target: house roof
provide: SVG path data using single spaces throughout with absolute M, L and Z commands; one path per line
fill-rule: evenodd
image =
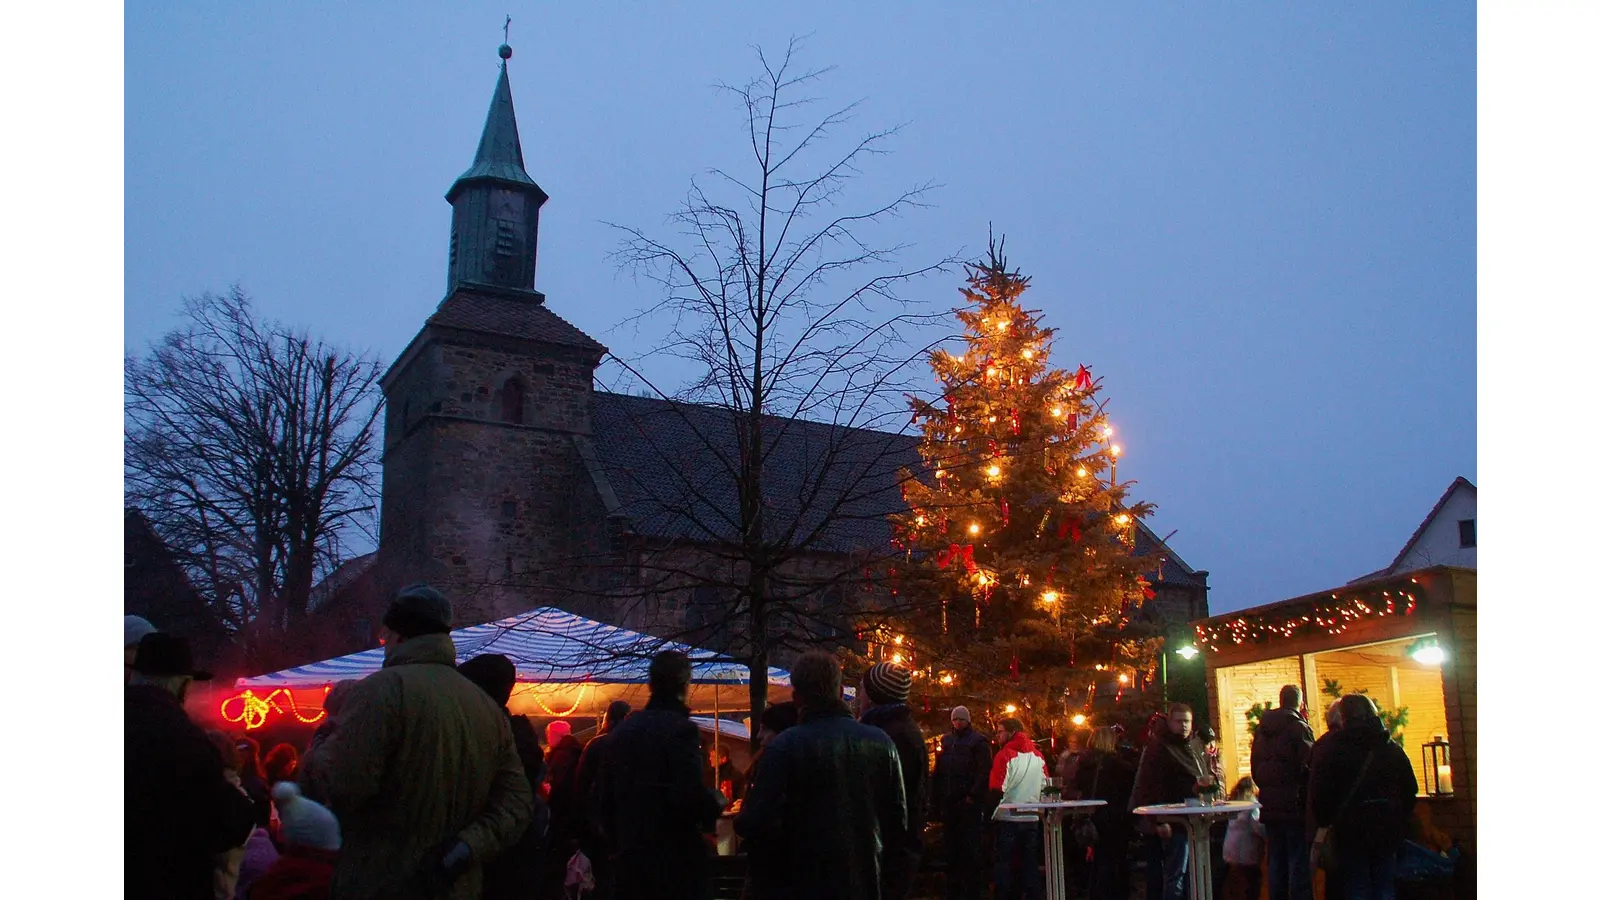
M 1360 576 L 1348 583 L 1354 584 L 1385 577 L 1395 574 L 1401 564 L 1435 520 L 1454 493 L 1462 488 L 1476 492 L 1475 485 L 1463 476 L 1458 476 L 1443 493 L 1427 515 L 1413 532 L 1405 544 L 1389 565 L 1379 570 Z
M 495 334 L 560 346 L 571 347 L 597 354 L 607 353 L 605 347 L 553 312 L 543 303 L 536 302 L 525 295 L 517 296 L 463 286 L 450 294 L 428 320 L 429 325 Z

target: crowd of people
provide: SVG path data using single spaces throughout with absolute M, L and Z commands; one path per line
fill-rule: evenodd
M 1181 703 L 1152 718 L 1135 741 L 1110 726 L 1073 734 L 1062 756 L 1050 762 L 1016 717 L 1002 720 L 992 740 L 975 729 L 969 709 L 956 707 L 933 755 L 908 704 L 911 674 L 891 663 L 872 666 L 861 681 L 854 710 L 844 700 L 842 665 L 826 652 L 803 655 L 791 668 L 792 701 L 769 706 L 760 717 L 752 762 L 741 772 L 726 753 L 708 757 L 688 706 L 692 664 L 685 654 L 666 650 L 651 659 L 647 705 L 610 704 L 595 736 L 583 744 L 564 721 L 552 722 L 541 737 L 530 722 L 506 709 L 517 675 L 510 659 L 489 653 L 457 664 L 450 602 L 426 584 L 400 590 L 385 616 L 384 668 L 329 692 L 326 717 L 302 756 L 285 744 L 262 756 L 255 740 L 201 730 L 182 709 L 190 684 L 211 677 L 196 668 L 187 644 L 132 616 L 126 621 L 125 894 L 132 898 L 356 898 L 709 899 L 715 825 L 728 816 L 748 862 L 744 898 L 909 900 L 928 861 L 927 825 L 937 822 L 947 900 L 1043 896 L 1041 822 L 1013 805 L 1039 802 L 1051 785 L 1065 798 L 1106 801 L 1069 829 L 1075 878 L 1093 900 L 1125 900 L 1130 894 L 1133 856 L 1144 855 L 1149 900 L 1186 897 L 1190 850 L 1183 827 L 1132 814 L 1139 805 L 1178 803 L 1219 789 L 1223 776 L 1213 737 Z M 1417 786 L 1409 763 L 1364 695 L 1347 695 L 1330 711 L 1329 733 L 1314 741 L 1297 686 L 1287 686 L 1260 724 L 1252 747 L 1252 772 L 1228 796 L 1260 803 L 1218 832 L 1222 895 L 1257 898 L 1264 878 L 1271 900 L 1310 900 L 1313 869 L 1327 867 L 1329 899 L 1393 898 L 1394 861 L 1412 812 Z

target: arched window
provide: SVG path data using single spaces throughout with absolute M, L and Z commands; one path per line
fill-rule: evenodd
M 519 377 L 512 377 L 506 381 L 501 390 L 501 405 L 500 418 L 502 422 L 521 425 L 524 421 L 524 409 L 525 389 Z

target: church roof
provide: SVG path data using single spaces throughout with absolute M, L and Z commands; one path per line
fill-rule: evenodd
M 612 393 L 595 392 L 593 421 L 594 447 L 601 468 L 636 534 L 667 539 L 728 542 L 737 539 L 739 500 L 737 490 L 738 437 L 730 410 Z M 899 470 L 920 467 L 917 437 L 794 419 L 767 417 L 767 429 L 775 453 L 768 461 L 765 485 L 769 528 L 793 532 L 789 545 L 819 553 L 887 548 L 891 534 L 885 515 L 903 509 Z
M 451 293 L 428 320 L 429 325 L 496 334 L 574 348 L 601 354 L 608 352 L 605 347 L 540 303 L 526 297 L 464 287 Z
M 467 180 L 486 179 L 530 186 L 543 197 L 543 192 L 525 170 L 506 64 L 502 62 L 500 74 L 473 164 L 457 179 L 445 197 L 452 198 Z
M 620 507 L 613 511 L 628 518 L 636 534 L 665 539 L 727 542 L 736 539 L 739 519 L 736 472 L 738 442 L 732 413 L 724 408 L 597 391 L 594 395 L 594 452 Z M 893 537 L 885 516 L 904 511 L 901 472 L 922 470 L 918 436 L 836 426 L 825 422 L 767 417 L 768 435 L 787 428 L 769 461 L 765 486 L 769 528 L 795 530 L 791 544 L 820 552 L 882 551 Z M 1193 569 L 1140 521 L 1133 554 L 1161 556 L 1160 578 L 1168 584 L 1205 586 L 1207 576 Z

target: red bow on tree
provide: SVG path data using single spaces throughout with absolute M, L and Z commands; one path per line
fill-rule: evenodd
M 1066 539 L 1069 533 L 1073 542 L 1076 543 L 1080 542 L 1082 537 L 1082 531 L 1077 519 L 1072 517 L 1064 517 L 1058 526 L 1057 531 L 1058 539 Z
M 959 561 L 970 574 L 977 569 L 973 557 L 974 546 L 970 544 L 966 545 L 951 544 L 948 549 L 940 551 L 936 554 L 936 563 L 940 569 L 948 568 L 951 563 Z
M 1074 377 L 1074 389 L 1081 392 L 1089 390 L 1092 385 L 1092 381 L 1088 367 L 1081 364 Z

